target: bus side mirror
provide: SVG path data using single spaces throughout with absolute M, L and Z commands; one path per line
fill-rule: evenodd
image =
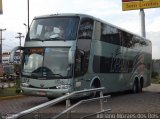
M 71 48 L 70 48 L 68 56 L 68 60 L 69 64 L 73 64 L 75 60 L 75 58 L 74 53 L 75 55 L 75 50 L 74 50 Z
M 14 62 L 14 57 L 17 50 L 22 50 L 24 48 L 22 47 L 18 46 L 14 48 L 13 48 L 10 54 L 9 62 L 10 60 L 10 62 Z

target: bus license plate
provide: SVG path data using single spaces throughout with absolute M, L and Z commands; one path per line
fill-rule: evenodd
M 46 95 L 46 92 L 45 92 L 40 91 L 35 94 L 39 95 L 44 96 Z

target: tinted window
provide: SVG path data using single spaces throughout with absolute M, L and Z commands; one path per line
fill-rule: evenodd
M 120 73 L 124 72 L 122 73 L 127 73 L 133 71 L 131 70 L 133 67 L 133 62 L 134 61 L 125 59 L 119 58 L 110 57 L 98 56 L 94 56 L 93 65 L 93 71 L 96 73 Z
M 82 19 L 80 23 L 78 35 L 78 39 L 91 39 L 92 38 L 93 26 L 93 20 L 89 18 L 86 18 Z
M 121 44 L 121 41 L 119 31 L 118 29 L 108 25 L 104 24 L 102 24 L 101 31 L 101 41 L 102 41 L 114 44 L 119 45 Z

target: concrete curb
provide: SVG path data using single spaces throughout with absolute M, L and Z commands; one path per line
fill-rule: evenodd
M 23 95 L 14 95 L 16 96 L 12 96 L 0 97 L 0 101 L 3 100 L 15 99 L 20 98 L 27 97 Z

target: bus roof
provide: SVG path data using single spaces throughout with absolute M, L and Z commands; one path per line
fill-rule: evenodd
M 56 13 L 58 14 L 51 14 L 38 16 L 34 17 L 34 19 L 41 18 L 55 17 L 59 16 L 60 17 L 65 17 L 70 16 L 68 17 L 74 16 L 81 17 L 79 18 L 87 17 L 93 19 L 94 19 L 103 23 L 105 23 L 109 25 L 117 28 L 123 31 L 125 31 L 138 37 L 140 37 L 144 40 L 148 40 L 150 43 L 151 41 L 147 39 L 146 38 L 132 32 L 124 29 L 122 28 L 107 22 L 103 20 L 90 15 L 86 14 L 70 13 L 60 13 L 62 14 Z
M 85 14 L 81 14 L 71 13 L 64 13 L 60 14 L 59 13 L 55 14 L 51 14 L 38 16 L 34 17 L 34 19 L 39 18 L 53 17 L 58 17 L 56 16 L 62 17 L 73 16 L 82 17 L 86 17 L 95 18 L 93 16 Z

